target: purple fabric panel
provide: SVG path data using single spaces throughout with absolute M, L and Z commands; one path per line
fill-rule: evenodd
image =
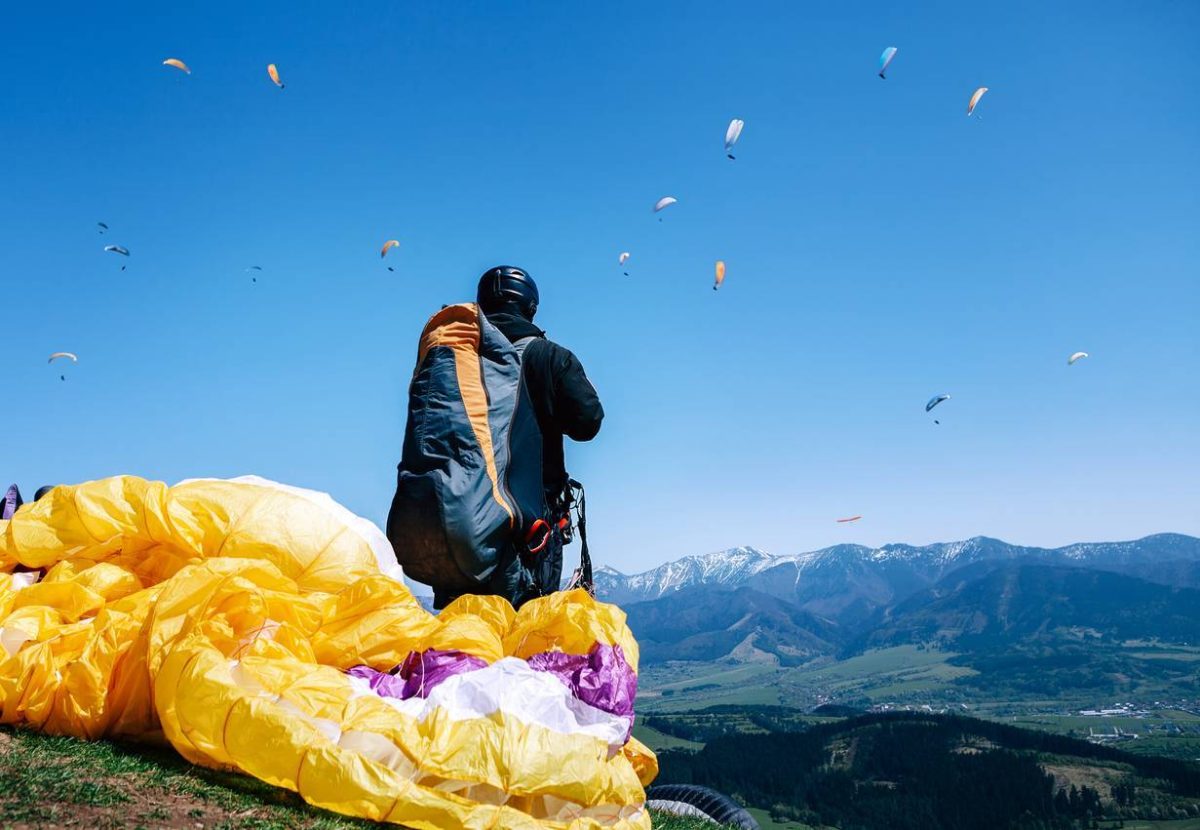
M 458 651 L 442 651 L 431 649 L 424 652 L 411 652 L 395 675 L 379 672 L 366 666 L 353 667 L 349 674 L 368 680 L 372 689 L 379 695 L 405 700 L 414 697 L 426 698 L 431 690 L 449 677 L 482 668 L 487 665 L 484 660 Z
M 620 646 L 596 643 L 587 655 L 574 655 L 557 652 L 546 652 L 534 655 L 526 661 L 532 669 L 552 674 L 562 682 L 576 698 L 598 709 L 620 717 L 633 716 L 638 678 L 628 663 Z M 427 697 L 431 690 L 449 677 L 482 668 L 488 664 L 483 660 L 461 652 L 431 649 L 424 652 L 411 652 L 395 674 L 383 673 L 366 666 L 353 667 L 348 674 L 366 679 L 378 695 L 405 700 L 414 697 Z
M 368 680 L 371 689 L 379 695 L 386 697 L 400 698 L 404 683 L 402 679 L 390 674 L 378 671 L 367 666 L 357 666 L 350 669 L 347 673 L 353 676 Z
M 556 652 L 545 652 L 529 657 L 528 662 L 533 669 L 551 673 L 566 685 L 578 699 L 598 709 L 618 716 L 627 717 L 633 715 L 637 686 L 637 677 L 627 662 L 620 646 L 596 643 L 587 655 L 573 655 Z

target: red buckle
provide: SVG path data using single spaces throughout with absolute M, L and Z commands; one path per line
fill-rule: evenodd
M 543 519 L 539 518 L 533 524 L 527 534 L 526 539 L 526 543 L 529 553 L 533 554 L 537 554 L 543 551 L 548 544 L 551 534 L 551 526 Z M 533 541 L 540 529 L 542 537 L 539 543 L 534 546 Z

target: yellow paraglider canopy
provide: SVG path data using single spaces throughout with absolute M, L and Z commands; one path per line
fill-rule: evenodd
M 258 479 L 188 481 L 174 486 L 125 476 L 55 489 L 0 524 L 0 722 L 79 738 L 163 736 L 192 763 L 240 770 L 339 813 L 426 830 L 467 828 L 651 830 L 643 788 L 657 773 L 655 756 L 630 736 L 639 651 L 620 610 L 578 590 L 533 600 L 516 612 L 500 597 L 464 596 L 435 616 L 425 611 L 403 583 L 389 544 L 379 529 L 323 495 Z

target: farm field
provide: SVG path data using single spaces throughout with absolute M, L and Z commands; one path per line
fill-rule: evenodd
M 639 702 L 644 711 L 680 711 L 724 704 L 745 705 L 782 705 L 810 709 L 830 700 L 856 699 L 865 704 L 920 698 L 923 703 L 950 689 L 955 680 L 975 674 L 972 669 L 948 663 L 955 653 L 904 645 L 869 652 L 844 660 L 821 659 L 800 667 L 783 667 L 761 663 L 675 663 L 647 668 L 640 679 Z M 947 697 L 961 699 L 963 694 L 954 688 Z

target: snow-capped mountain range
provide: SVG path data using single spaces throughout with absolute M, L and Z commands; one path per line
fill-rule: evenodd
M 1134 541 L 1103 543 L 1082 543 L 1054 549 L 1018 546 L 986 537 L 922 546 L 891 544 L 878 548 L 847 544 L 796 555 L 776 556 L 748 547 L 682 558 L 632 576 L 601 566 L 594 574 L 600 598 L 623 605 L 657 599 L 695 586 L 746 587 L 793 602 L 811 613 L 840 622 L 853 622 L 929 586 L 951 572 L 976 562 L 1021 560 L 1046 564 L 1072 565 L 1132 574 L 1153 581 L 1164 581 L 1154 576 L 1181 571 L 1168 567 L 1200 562 L 1200 539 L 1177 534 L 1159 534 Z

